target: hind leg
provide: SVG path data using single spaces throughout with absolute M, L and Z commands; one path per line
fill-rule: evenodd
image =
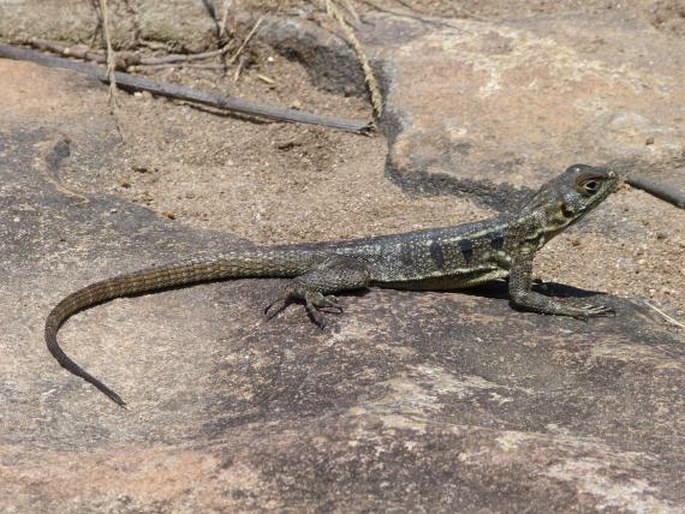
M 363 288 L 370 284 L 371 270 L 366 264 L 352 257 L 340 256 L 333 256 L 315 269 L 293 279 L 287 286 L 283 295 L 266 307 L 265 312 L 267 319 L 271 319 L 291 303 L 295 301 L 303 302 L 310 319 L 323 329 L 326 324 L 321 312 L 327 312 L 342 313 L 343 310 L 337 299 L 332 293 Z

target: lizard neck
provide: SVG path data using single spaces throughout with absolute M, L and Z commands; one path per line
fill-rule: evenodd
M 509 232 L 516 236 L 512 239 L 518 242 L 518 246 L 526 253 L 533 253 L 539 250 L 548 242 L 572 223 L 572 220 L 567 219 L 560 215 L 560 211 L 555 209 L 548 211 L 543 209 L 539 210 L 523 210 L 519 215 L 509 219 Z

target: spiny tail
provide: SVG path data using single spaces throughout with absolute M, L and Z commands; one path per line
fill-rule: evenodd
M 61 366 L 71 373 L 82 378 L 94 386 L 122 408 L 127 404 L 117 393 L 83 369 L 64 353 L 57 340 L 57 335 L 60 328 L 70 317 L 81 311 L 116 298 L 143 294 L 170 288 L 176 288 L 204 282 L 236 278 L 265 277 L 292 277 L 306 272 L 317 255 L 307 255 L 306 251 L 294 249 L 291 251 L 257 251 L 239 252 L 222 257 L 209 260 L 194 260 L 151 268 L 115 277 L 91 284 L 67 296 L 54 307 L 46 319 L 44 336 L 48 349 Z

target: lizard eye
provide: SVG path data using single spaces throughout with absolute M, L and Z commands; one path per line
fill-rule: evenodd
M 588 195 L 589 196 L 593 195 L 597 193 L 601 185 L 601 181 L 595 178 L 588 178 L 579 183 L 578 187 L 580 191 Z

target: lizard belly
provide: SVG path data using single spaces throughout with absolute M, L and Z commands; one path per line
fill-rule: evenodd
M 454 274 L 441 276 L 435 276 L 418 279 L 411 279 L 401 280 L 372 282 L 372 285 L 385 288 L 403 289 L 412 290 L 454 290 L 472 287 L 491 281 L 508 277 L 509 271 L 499 267 L 482 267 L 478 269 L 462 270 Z

